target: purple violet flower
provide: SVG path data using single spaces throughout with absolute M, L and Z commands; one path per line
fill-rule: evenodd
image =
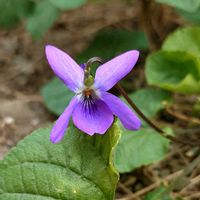
M 112 94 L 107 92 L 110 89 L 121 79 L 129 73 L 137 62 L 140 53 L 136 50 L 128 51 L 103 64 L 97 69 L 95 77 L 90 85 L 87 83 L 84 71 L 68 54 L 53 46 L 47 44 L 46 49 L 46 56 L 49 64 L 54 72 L 75 95 L 70 102 L 64 111 L 60 116 L 53 127 L 51 133 L 50 138 L 53 143 L 59 142 L 63 137 L 68 126 L 69 121 L 72 115 L 73 122 L 77 128 L 90 135 L 99 134 L 104 134 L 112 124 L 114 119 L 113 114 L 118 117 L 125 128 L 131 130 L 136 130 L 140 128 L 141 122 L 128 106 L 117 97 Z

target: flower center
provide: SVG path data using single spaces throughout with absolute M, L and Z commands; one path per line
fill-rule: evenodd
M 82 90 L 81 98 L 83 102 L 95 102 L 98 98 L 99 100 L 98 90 L 93 89 L 95 88 L 89 87 L 87 87 Z
M 96 101 L 94 100 L 99 99 L 98 94 L 96 93 L 99 93 L 92 88 L 85 88 L 82 92 L 82 100 L 85 101 Z
M 89 115 L 93 113 L 97 110 L 96 103 L 95 103 L 98 98 L 98 97 L 95 90 L 92 88 L 86 88 L 82 91 L 81 98 L 81 102 L 82 106 L 81 108 L 85 114 L 89 114 Z
M 87 98 L 92 98 L 92 94 L 95 92 L 91 89 L 89 88 L 86 88 L 83 92 L 84 96 Z

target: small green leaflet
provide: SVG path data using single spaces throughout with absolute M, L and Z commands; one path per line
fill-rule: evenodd
M 166 190 L 168 189 L 163 186 L 161 186 L 157 188 L 151 192 L 150 192 L 145 196 L 144 200 L 159 200 L 157 199 L 162 200 L 173 200 L 170 196 L 169 191 Z
M 170 189 L 169 191 L 168 187 L 166 187 L 162 185 L 160 186 L 154 190 L 150 192 L 145 196 L 144 200 L 183 200 L 182 198 L 178 197 L 172 198 L 170 194 Z

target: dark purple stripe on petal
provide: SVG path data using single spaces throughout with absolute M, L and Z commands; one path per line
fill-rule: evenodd
M 90 135 L 92 135 L 96 133 L 99 134 L 104 134 L 111 125 L 113 121 L 113 115 L 111 111 L 105 103 L 101 100 L 97 99 L 94 99 L 90 101 L 85 101 L 79 102 L 79 103 L 74 110 L 72 116 L 75 126 L 84 132 Z
M 82 108 L 81 106 L 82 112 L 83 112 L 87 115 L 91 115 L 97 113 L 99 113 L 95 111 L 97 111 L 97 107 L 96 102 L 98 100 L 96 100 L 91 97 L 87 98 L 86 96 L 82 102 Z

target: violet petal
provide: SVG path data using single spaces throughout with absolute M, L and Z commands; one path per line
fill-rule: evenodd
M 64 136 L 66 129 L 67 129 L 70 118 L 73 111 L 78 102 L 77 97 L 74 97 L 70 102 L 66 109 L 64 111 L 57 120 L 53 127 L 51 131 L 50 138 L 50 140 L 54 143 L 59 143 L 57 142 L 61 141 Z
M 122 101 L 117 97 L 107 92 L 101 92 L 101 99 L 105 102 L 113 113 L 115 115 L 119 118 L 124 127 L 129 130 L 137 130 L 139 129 L 141 125 L 141 121 L 140 120 L 128 106 Z
M 84 78 L 84 72 L 82 68 L 67 54 L 61 50 L 53 46 L 49 45 L 47 45 L 45 50 L 46 52 L 46 56 L 49 64 L 53 70 L 56 75 L 68 86 L 68 88 L 72 90 L 72 91 L 76 91 L 78 88 L 82 87 Z
M 94 135 L 95 133 L 100 134 L 104 134 L 111 125 L 113 121 L 113 115 L 111 111 L 105 103 L 101 100 L 94 100 L 93 104 L 88 106 L 89 105 L 85 105 L 84 102 L 80 102 L 76 107 L 72 115 L 73 123 L 74 121 L 75 126 L 84 132 L 90 135 Z
M 100 89 L 104 91 L 106 91 L 110 89 L 120 80 L 130 72 L 136 63 L 138 59 L 139 55 L 139 52 L 136 50 L 130 50 L 132 51 L 128 51 L 120 55 L 105 63 L 98 68 L 96 72 L 95 79 L 95 87 Z
M 81 65 L 80 63 L 80 67 L 84 70 L 86 67 L 86 63 L 82 63 Z

